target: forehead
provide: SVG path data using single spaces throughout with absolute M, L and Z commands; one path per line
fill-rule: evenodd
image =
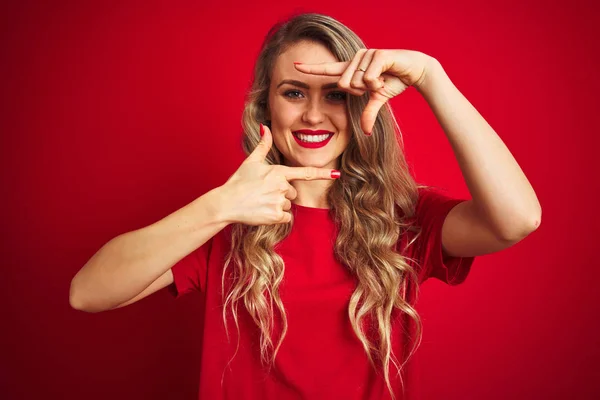
M 286 79 L 293 79 L 303 81 L 310 84 L 315 83 L 320 85 L 326 83 L 337 81 L 340 77 L 322 76 L 306 74 L 299 71 L 294 67 L 294 62 L 300 62 L 310 64 L 314 63 L 335 62 L 339 61 L 335 57 L 326 47 L 321 44 L 307 41 L 303 41 L 293 45 L 279 56 L 276 61 L 273 69 L 272 82 L 276 84 L 281 80 Z

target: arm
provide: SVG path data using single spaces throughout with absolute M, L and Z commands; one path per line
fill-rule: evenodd
M 443 247 L 448 254 L 456 256 L 469 256 L 485 254 L 503 249 L 521 240 L 538 227 L 541 222 L 541 207 L 533 189 L 520 167 L 498 135 L 478 112 L 453 84 L 437 59 L 431 58 L 424 78 L 416 88 L 428 103 L 445 133 L 450 143 L 456 157 L 472 199 L 454 207 L 447 216 L 442 232 Z
M 289 223 L 291 202 L 298 194 L 289 181 L 300 180 L 333 180 L 332 169 L 307 167 L 296 168 L 279 165 L 268 165 L 265 161 L 273 143 L 270 129 L 261 125 L 263 137 L 257 146 L 225 184 L 207 193 L 181 209 L 150 226 L 118 236 L 107 243 L 88 261 L 72 280 L 70 292 L 70 304 L 74 308 L 90 312 L 104 311 L 130 304 L 174 282 L 171 267 L 204 244 L 229 224 L 266 225 Z
M 315 64 L 294 63 L 295 68 L 301 72 L 314 75 L 339 76 L 338 87 L 356 95 L 370 91 L 369 100 L 361 117 L 361 129 L 370 136 L 379 109 L 391 98 L 400 94 L 409 86 L 414 86 L 425 98 L 443 129 L 454 151 L 472 198 L 454 207 L 447 216 L 443 228 L 443 247 L 447 254 L 467 256 L 479 255 L 501 250 L 522 239 L 538 227 L 541 221 L 541 208 L 534 191 L 519 166 L 502 141 L 485 120 L 453 84 L 437 60 L 421 52 L 402 49 L 365 49 L 357 52 L 353 60 Z
M 96 312 L 108 310 L 130 304 L 172 283 L 173 277 L 170 268 L 180 260 L 205 243 L 227 225 L 221 209 L 221 188 L 212 190 L 185 206 L 152 225 L 120 235 L 112 239 L 96 252 L 72 280 L 70 290 L 70 303 L 73 308 L 89 312 Z

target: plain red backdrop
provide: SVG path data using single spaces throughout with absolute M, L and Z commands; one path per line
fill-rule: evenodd
M 63 399 L 195 399 L 198 379 L 198 296 L 190 295 L 176 303 L 164 290 L 129 307 L 99 314 L 88 314 L 70 309 L 68 298 L 70 280 L 99 247 L 116 235 L 151 224 L 225 181 L 244 158 L 240 143 L 241 111 L 259 46 L 270 25 L 291 12 L 314 11 L 332 15 L 356 31 L 370 48 L 415 48 L 439 59 L 455 84 L 502 137 L 533 185 L 544 209 L 541 227 L 524 241 L 503 252 L 478 258 L 466 283 L 452 288 L 432 279 L 423 285 L 418 308 L 424 320 L 424 341 L 417 355 L 420 399 L 591 399 L 600 396 L 599 304 L 597 247 L 598 207 L 598 43 L 600 19 L 594 2 L 445 1 L 375 2 L 306 1 L 295 7 L 278 0 L 260 4 L 216 2 L 23 1 L 1 5 L 0 119 L 3 216 L 1 246 L 3 264 L 0 295 L 3 312 L 0 395 L 4 399 L 58 398 Z M 446 137 L 426 103 L 413 88 L 391 101 L 405 137 L 407 155 L 419 182 L 446 187 L 455 197 L 469 195 Z

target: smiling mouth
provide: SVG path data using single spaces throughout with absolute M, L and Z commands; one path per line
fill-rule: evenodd
M 309 135 L 297 133 L 293 133 L 295 137 L 296 137 L 300 140 L 307 143 L 319 143 L 324 141 L 328 139 L 332 136 L 333 136 L 333 133 L 320 135 Z
M 334 133 L 332 132 L 322 130 L 318 131 L 301 130 L 292 132 L 295 137 L 301 141 L 307 143 L 320 143 L 325 141 L 331 138 Z

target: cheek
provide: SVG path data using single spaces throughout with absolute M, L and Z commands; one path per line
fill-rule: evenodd
M 272 120 L 276 120 L 281 125 L 285 128 L 285 125 L 291 124 L 301 113 L 298 107 L 288 102 L 284 101 L 275 101 L 272 108 Z
M 349 120 L 347 116 L 346 110 L 342 110 L 332 114 L 332 119 L 335 125 L 341 130 L 348 130 L 349 128 Z

